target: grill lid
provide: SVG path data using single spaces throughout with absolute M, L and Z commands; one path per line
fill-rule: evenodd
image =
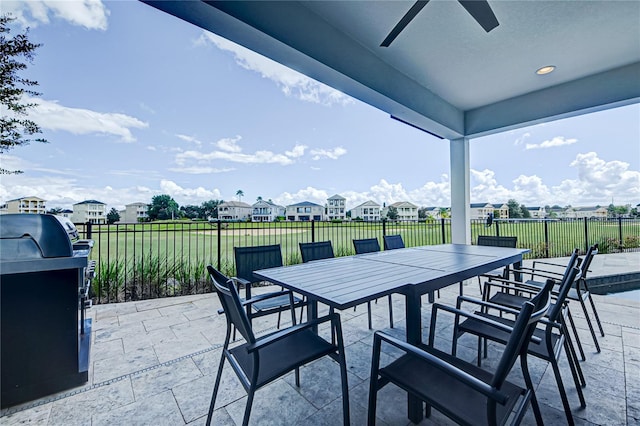
M 6 214 L 0 216 L 0 260 L 15 260 L 62 257 L 69 257 L 73 255 L 71 242 L 67 232 L 56 216 L 45 214 Z

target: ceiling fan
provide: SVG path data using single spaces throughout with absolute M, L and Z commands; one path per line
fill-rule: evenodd
M 457 0 L 467 11 L 483 28 L 487 32 L 489 32 L 499 25 L 498 21 L 490 6 L 486 0 Z M 388 47 L 404 29 L 427 4 L 430 0 L 417 0 L 414 4 L 396 25 L 380 45 L 382 47 Z

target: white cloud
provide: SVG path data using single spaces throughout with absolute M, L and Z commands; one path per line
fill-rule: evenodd
M 218 189 L 209 190 L 202 187 L 192 188 L 184 188 L 170 180 L 160 180 L 160 187 L 161 193 L 169 195 L 174 198 L 176 202 L 181 205 L 186 204 L 200 204 L 201 202 L 213 199 L 220 199 L 221 195 Z
M 335 160 L 341 156 L 346 154 L 347 150 L 342 147 L 337 147 L 332 149 L 326 150 L 328 149 L 314 149 L 310 151 L 313 160 L 318 160 L 322 159 L 327 158 Z
M 195 162 L 199 165 L 195 169 L 209 167 L 203 165 L 219 160 L 247 164 L 273 164 L 286 165 L 293 164 L 296 158 L 301 157 L 305 153 L 306 146 L 297 143 L 291 150 L 285 150 L 284 153 L 276 153 L 266 150 L 257 151 L 251 154 L 242 153 L 242 148 L 238 143 L 242 139 L 240 135 L 233 138 L 224 138 L 217 141 L 213 144 L 218 150 L 207 152 L 192 150 L 177 153 L 175 157 L 175 163 L 181 167 L 172 169 L 175 171 L 180 171 L 192 168 L 188 165 Z M 210 170 L 226 171 L 233 169 L 212 169 Z
M 235 170 L 235 168 L 217 168 L 202 166 L 193 166 L 189 167 L 171 168 L 167 170 L 174 172 L 190 174 L 207 174 L 222 173 L 229 172 Z
M 565 137 L 561 136 L 556 136 L 550 140 L 546 140 L 539 144 L 531 144 L 527 143 L 525 146 L 525 150 L 538 149 L 549 148 L 573 144 L 577 142 L 577 139 L 573 138 L 566 139 Z
M 55 101 L 51 101 L 38 98 L 27 98 L 23 101 L 30 103 L 35 103 L 37 107 L 31 108 L 28 117 L 45 129 L 66 131 L 77 135 L 92 134 L 101 134 L 118 136 L 122 142 L 133 142 L 137 139 L 131 133 L 132 128 L 147 128 L 149 124 L 134 117 L 119 113 L 105 113 L 79 108 L 66 107 Z
M 234 153 L 238 153 L 242 151 L 241 147 L 236 144 L 241 140 L 241 136 L 237 136 L 234 138 L 223 138 L 216 142 L 216 146 L 221 150 Z
M 288 205 L 306 201 L 313 202 L 324 206 L 329 195 L 325 190 L 317 189 L 312 187 L 308 187 L 293 193 L 286 192 L 274 198 L 273 199 L 276 204 L 287 206 Z M 264 197 L 268 199 L 270 197 Z
M 197 139 L 194 137 L 187 135 L 180 134 L 176 134 L 176 138 L 177 137 L 182 140 L 189 143 L 192 143 L 198 146 L 202 145 L 202 142 Z
M 39 23 L 46 24 L 50 23 L 50 15 L 59 19 L 65 20 L 74 25 L 82 26 L 88 29 L 106 30 L 108 25 L 107 18 L 110 12 L 100 0 L 76 0 L 72 1 L 50 0 L 41 0 L 15 1 L 3 0 L 3 13 L 12 13 L 23 26 L 27 26 L 36 27 Z
M 272 60 L 205 30 L 195 44 L 200 45 L 214 44 L 219 49 L 233 53 L 236 63 L 245 69 L 257 72 L 264 78 L 271 80 L 277 84 L 285 95 L 292 96 L 304 101 L 326 105 L 339 104 L 349 104 L 354 102 L 353 98 L 347 95 Z

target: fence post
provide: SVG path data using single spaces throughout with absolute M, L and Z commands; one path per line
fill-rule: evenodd
M 545 218 L 544 223 L 544 227 L 545 243 L 545 257 L 548 258 L 549 258 L 549 237 L 548 226 L 548 222 Z
M 217 269 L 222 272 L 221 265 L 221 222 L 218 218 L 217 223 Z
M 584 217 L 584 226 L 585 244 L 585 254 L 588 250 L 589 245 L 588 236 L 588 221 L 587 217 Z
M 92 239 L 92 226 L 91 222 L 86 222 L 85 226 L 86 228 L 86 239 Z
M 498 237 L 500 236 L 499 221 L 494 221 L 494 223 L 496 226 L 496 236 Z
M 443 218 L 441 218 L 441 230 L 442 244 L 446 244 L 446 240 L 445 225 L 445 219 Z
M 315 220 L 312 220 L 311 223 L 311 242 L 315 242 Z
M 382 231 L 383 239 L 386 234 L 386 222 L 387 222 L 384 218 L 382 221 Z
M 622 222 L 622 217 L 620 216 L 618 217 L 619 233 L 619 240 L 620 252 L 624 251 L 623 250 L 623 241 Z

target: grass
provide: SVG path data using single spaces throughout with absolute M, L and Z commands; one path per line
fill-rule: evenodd
M 272 223 L 222 223 L 192 222 L 173 222 L 138 224 L 93 226 L 94 248 L 90 257 L 98 260 L 97 275 L 93 283 L 93 293 L 103 301 L 135 300 L 197 293 L 208 291 L 206 264 L 212 264 L 228 275 L 234 275 L 233 247 L 275 244 L 281 244 L 284 264 L 301 263 L 298 242 L 331 240 L 337 257 L 355 254 L 351 239 L 378 238 L 382 247 L 382 234 L 401 234 L 407 246 L 438 244 L 443 242 L 450 242 L 450 222 L 433 221 L 416 223 L 371 223 L 349 222 L 338 223 L 322 222 L 313 224 L 296 222 Z M 569 255 L 575 247 L 585 250 L 589 244 L 600 243 L 600 253 L 615 252 L 622 248 L 640 247 L 640 221 L 602 221 L 538 222 L 534 221 L 498 222 L 487 228 L 482 221 L 472 223 L 472 235 L 474 242 L 478 235 L 509 235 L 518 237 L 518 246 L 532 249 L 527 258 L 561 257 Z

